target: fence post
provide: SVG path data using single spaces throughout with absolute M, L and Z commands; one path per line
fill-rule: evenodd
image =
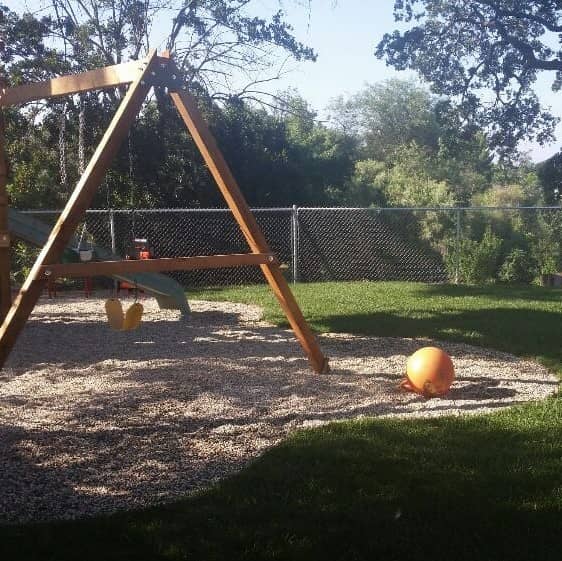
M 298 281 L 298 254 L 299 234 L 298 213 L 298 209 L 297 205 L 292 206 L 291 228 L 291 232 L 292 238 L 291 242 L 292 248 L 292 272 L 293 284 L 296 284 Z
M 455 284 L 459 284 L 460 270 L 460 253 L 461 231 L 461 210 L 457 208 L 456 213 L 456 230 L 455 253 Z
M 109 214 L 110 239 L 111 247 L 111 251 L 114 256 L 117 252 L 116 246 L 115 223 L 115 214 L 113 209 L 109 209 Z M 114 294 L 117 294 L 118 288 L 118 281 L 114 278 L 113 285 L 113 290 Z
M 109 213 L 109 220 L 110 234 L 111 250 L 113 254 L 116 254 L 116 244 L 115 227 L 115 223 L 114 210 L 110 208 Z

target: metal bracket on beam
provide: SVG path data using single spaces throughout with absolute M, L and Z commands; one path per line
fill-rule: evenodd
M 9 248 L 11 240 L 10 239 L 10 234 L 7 232 L 0 232 L 0 248 Z
M 176 91 L 182 88 L 182 77 L 178 74 L 170 72 L 170 59 L 165 57 L 157 57 L 157 64 L 154 65 L 154 69 L 150 72 L 147 78 L 146 83 L 151 86 L 156 87 L 163 87 L 168 88 L 169 91 Z

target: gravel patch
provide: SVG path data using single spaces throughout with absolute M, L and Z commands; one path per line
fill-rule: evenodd
M 316 426 L 332 420 L 370 416 L 430 416 L 481 413 L 545 397 L 557 392 L 558 380 L 542 366 L 504 353 L 461 344 L 409 339 L 368 337 L 339 334 L 325 334 L 320 339 L 333 368 L 330 375 L 313 375 L 291 333 L 262 322 L 260 308 L 230 303 L 192 302 L 194 313 L 184 321 L 176 311 L 160 311 L 152 300 L 145 300 L 145 320 L 139 330 L 130 333 L 112 332 L 106 324 L 102 299 L 41 300 L 0 377 L 0 524 L 82 517 L 168 502 L 234 472 L 297 428 Z M 447 398 L 429 399 L 397 390 L 409 354 L 428 344 L 438 344 L 452 356 L 458 378 Z

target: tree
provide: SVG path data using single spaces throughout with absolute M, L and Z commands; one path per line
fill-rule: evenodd
M 278 94 L 283 104 L 282 111 L 270 112 L 237 100 L 227 104 L 222 112 L 212 117 L 213 129 L 250 204 L 257 206 L 277 206 L 317 204 L 339 204 L 346 196 L 347 182 L 352 173 L 356 153 L 354 140 L 317 122 L 315 114 L 301 97 L 292 92 Z
M 177 63 L 187 83 L 198 85 L 208 94 L 220 100 L 234 95 L 252 98 L 260 95 L 259 84 L 276 78 L 280 72 L 272 70 L 280 59 L 316 60 L 314 50 L 296 40 L 280 9 L 268 18 L 252 15 L 252 3 L 247 0 L 49 0 L 51 8 L 48 13 L 52 33 L 64 47 L 65 53 L 79 69 L 115 64 L 127 59 L 137 59 L 145 55 L 155 40 L 153 29 L 157 24 L 167 29 L 166 48 L 173 52 Z M 240 77 L 233 81 L 234 72 Z
M 63 61 L 57 50 L 46 45 L 46 40 L 51 32 L 51 20 L 47 17 L 37 18 L 29 14 L 19 15 L 0 4 L 0 75 L 8 78 L 10 82 L 15 83 L 38 80 L 51 77 L 62 70 Z
M 0 34 L 6 47 L 0 55 L 1 71 L 12 84 L 38 80 L 140 57 L 151 47 L 151 28 L 159 18 L 168 18 L 168 48 L 172 49 L 192 92 L 196 94 L 220 142 L 229 154 L 233 168 L 240 173 L 244 190 L 257 193 L 251 200 L 264 204 L 271 200 L 286 201 L 289 188 L 303 195 L 300 181 L 290 181 L 287 170 L 278 174 L 278 184 L 264 189 L 263 178 L 268 165 L 280 165 L 277 153 L 286 155 L 290 141 L 286 124 L 241 102 L 259 97 L 259 81 L 253 79 L 254 73 L 265 73 L 279 54 L 301 60 L 315 60 L 314 51 L 296 41 L 280 10 L 269 18 L 253 17 L 249 0 L 49 0 L 39 19 L 29 13 L 21 15 L 1 6 Z M 97 206 L 175 206 L 218 205 L 222 201 L 211 187 L 209 175 L 189 137 L 179 124 L 176 112 L 157 91 L 156 100 L 146 105 L 108 175 L 105 184 L 96 197 Z M 69 185 L 77 178 L 77 130 L 79 95 L 67 100 L 57 100 L 17 109 L 7 115 L 10 158 L 14 163 L 9 185 L 14 205 L 22 207 L 50 206 L 59 207 L 67 195 L 59 186 L 60 130 L 64 111 Z M 87 153 L 92 152 L 124 92 L 110 89 L 102 93 L 82 96 L 87 116 Z M 231 75 L 238 70 L 247 79 L 230 86 Z M 312 192 L 317 192 L 318 185 L 313 181 Z M 213 102 L 222 99 L 222 107 Z
M 560 152 L 545 161 L 537 165 L 537 174 L 543 191 L 545 202 L 548 204 L 559 204 L 562 200 L 562 152 Z
M 455 98 L 465 123 L 485 128 L 491 145 L 504 158 L 513 154 L 521 140 L 535 140 L 542 143 L 552 140 L 556 120 L 540 103 L 532 88 L 540 71 L 550 71 L 553 75 L 553 88 L 558 91 L 562 85 L 562 4 L 557 0 L 531 0 L 524 2 L 517 0 L 395 0 L 394 9 L 395 20 L 410 27 L 384 35 L 376 50 L 376 55 L 398 69 L 414 69 L 432 85 L 433 91 Z
M 392 206 L 421 207 L 454 206 L 456 202 L 454 191 L 448 183 L 442 179 L 437 179 L 433 173 L 435 158 L 425 149 L 414 143 L 402 146 L 397 153 L 394 165 L 384 173 L 381 184 L 388 201 Z
M 491 173 L 491 158 L 484 135 L 477 127 L 462 127 L 460 115 L 450 100 L 432 94 L 412 80 L 394 79 L 370 85 L 347 100 L 341 97 L 335 100 L 331 107 L 331 122 L 336 124 L 336 129 L 355 136 L 361 148 L 361 159 L 383 163 L 389 168 L 397 166 L 403 170 L 399 173 L 405 178 L 403 158 L 412 155 L 418 170 L 426 164 L 425 175 L 437 183 L 446 183 L 458 204 L 468 204 L 472 195 L 486 188 L 489 182 Z M 365 174 L 359 173 L 357 168 L 354 180 L 355 192 L 360 193 L 362 201 L 376 194 L 361 178 Z M 395 200 L 388 200 L 392 204 L 397 204 Z
M 378 160 L 387 160 L 400 147 L 411 142 L 437 149 L 440 129 L 437 119 L 436 108 L 437 100 L 424 88 L 409 80 L 392 79 L 382 82 L 368 85 L 361 91 L 346 99 L 342 96 L 334 100 L 330 107 L 332 122 L 338 130 L 357 137 L 363 146 L 366 157 Z

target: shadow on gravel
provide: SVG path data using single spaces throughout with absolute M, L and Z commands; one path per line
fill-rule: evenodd
M 212 559 L 217 561 L 286 559 L 307 561 L 388 559 L 418 561 L 473 561 L 480 558 L 490 561 L 558 561 L 561 547 L 559 490 L 562 485 L 562 450 L 558 426 L 537 422 L 530 427 L 525 414 L 508 420 L 501 416 L 417 420 L 413 422 L 381 421 L 330 425 L 317 432 L 302 432 L 265 454 L 246 469 L 207 491 L 160 508 L 122 513 L 112 517 L 56 524 L 0 528 L 0 551 L 2 559 L 18 560 L 145 561 Z M 536 407 L 536 419 L 547 419 L 560 413 L 553 400 Z M 66 473 L 63 469 L 57 478 L 62 482 Z M 35 476 L 31 468 L 24 477 Z
M 236 313 L 195 313 L 188 321 L 146 321 L 137 332 L 113 333 L 103 322 L 73 321 L 72 315 L 54 314 L 49 321 L 33 321 L 26 328 L 0 380 L 0 498 L 0 523 L 100 514 L 169 501 L 232 473 L 299 426 L 313 426 L 330 420 L 385 415 L 430 415 L 498 409 L 524 400 L 509 382 L 484 370 L 481 376 L 470 376 L 453 388 L 446 400 L 430 400 L 397 391 L 404 357 L 420 346 L 416 340 L 322 337 L 335 366 L 331 376 L 312 374 L 292 333 L 264 325 L 239 325 Z M 488 360 L 489 351 L 447 344 L 455 360 Z M 386 369 L 363 371 L 349 362 L 374 352 Z M 523 377 L 526 384 L 541 383 L 526 372 Z M 506 365 L 514 359 L 506 356 Z

